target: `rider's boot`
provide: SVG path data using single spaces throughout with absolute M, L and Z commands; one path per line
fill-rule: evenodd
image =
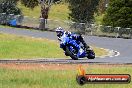
M 86 55 L 83 49 L 81 48 L 78 50 L 77 57 L 82 58 L 86 56 Z

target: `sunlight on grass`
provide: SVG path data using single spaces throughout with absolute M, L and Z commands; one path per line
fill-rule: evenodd
M 24 16 L 27 16 L 39 18 L 40 14 L 40 6 L 38 6 L 33 9 L 26 8 L 26 7 L 19 2 L 17 6 L 20 8 Z
M 50 10 L 49 13 L 49 19 L 60 20 L 68 20 L 68 12 L 69 14 L 68 4 L 67 3 L 63 4 L 61 3 L 59 4 L 54 4 L 52 5 Z M 23 11 L 21 12 L 25 15 L 24 16 L 34 17 L 39 18 L 40 17 L 40 13 L 41 9 L 40 6 L 38 6 L 33 9 L 31 9 L 27 8 L 20 3 L 18 3 L 18 7 Z
M 0 58 L 24 58 L 22 59 L 27 58 L 49 58 L 47 57 L 56 58 L 65 57 L 65 55 L 64 55 L 62 50 L 59 48 L 59 44 L 54 41 L 53 41 L 46 39 L 38 39 L 27 37 L 18 36 L 5 34 L 0 34 Z
M 55 19 L 62 20 L 68 20 L 68 16 L 70 15 L 68 15 L 70 11 L 69 12 L 68 5 L 67 3 L 63 4 L 56 4 L 52 6 L 51 5 L 51 9 L 49 13 L 49 19 L 52 19 L 57 20 Z

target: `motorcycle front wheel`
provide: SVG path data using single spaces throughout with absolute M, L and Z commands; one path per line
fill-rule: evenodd
M 77 55 L 75 55 L 70 51 L 68 47 L 67 46 L 65 52 L 74 60 L 78 60 L 78 59 Z

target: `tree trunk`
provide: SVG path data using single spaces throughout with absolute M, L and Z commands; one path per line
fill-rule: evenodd
M 45 30 L 45 5 L 41 6 L 41 11 L 40 22 L 39 29 L 41 30 Z
M 45 30 L 45 18 L 40 18 L 40 22 L 39 29 L 43 31 Z

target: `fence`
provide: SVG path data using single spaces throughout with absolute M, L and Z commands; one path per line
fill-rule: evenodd
M 70 21 L 64 21 L 54 20 L 48 19 L 46 23 L 46 28 L 50 30 L 54 30 L 56 28 L 60 26 L 64 28 L 66 30 L 72 31 L 75 32 L 84 33 L 88 35 L 103 36 L 115 37 L 116 38 L 121 37 L 128 38 L 132 38 L 132 28 L 124 28 L 118 27 L 106 26 L 94 24 L 86 23 L 78 23 Z M 0 16 L 0 24 L 8 24 L 9 21 L 15 19 L 16 19 L 18 25 L 30 27 L 39 29 L 39 26 L 41 22 L 44 19 L 40 18 L 41 19 L 37 18 L 33 17 L 33 18 L 26 16 L 16 15 L 12 14 L 8 15 L 5 13 L 1 13 Z

